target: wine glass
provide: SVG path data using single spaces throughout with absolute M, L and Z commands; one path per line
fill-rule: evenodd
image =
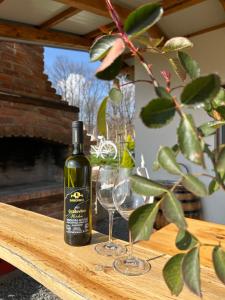
M 106 243 L 97 244 L 95 248 L 96 252 L 102 255 L 109 256 L 116 256 L 121 255 L 126 253 L 126 248 L 118 244 L 113 242 L 112 238 L 113 224 L 113 219 L 114 213 L 116 209 L 112 197 L 112 193 L 114 186 L 115 181 L 117 177 L 118 169 L 111 166 L 106 165 L 100 167 L 98 176 L 96 184 L 96 193 L 98 200 L 103 207 L 108 211 L 109 217 L 109 239 Z
M 116 208 L 121 215 L 125 220 L 129 220 L 129 217 L 134 210 L 139 207 L 151 201 L 149 197 L 142 196 L 135 193 L 132 190 L 129 176 L 133 174 L 134 170 L 122 168 L 119 172 L 114 188 L 113 193 L 113 200 Z M 137 257 L 133 256 L 133 243 L 132 238 L 131 231 L 129 231 L 129 243 L 130 245 L 128 255 L 117 258 L 114 262 L 113 265 L 116 270 L 126 275 L 140 275 L 144 274 L 150 270 L 150 264 L 146 261 Z

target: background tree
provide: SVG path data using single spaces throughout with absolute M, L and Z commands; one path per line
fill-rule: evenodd
M 135 84 L 128 84 L 128 81 L 125 76 L 118 77 L 119 82 L 118 83 L 122 91 L 123 97 L 119 103 L 116 103 L 112 101 L 109 101 L 108 110 L 108 122 L 111 134 L 115 136 L 120 135 L 124 138 L 129 134 L 134 135 L 134 127 L 135 105 Z M 112 84 L 109 85 L 109 91 L 112 87 Z
M 58 94 L 62 95 L 62 99 L 68 102 L 70 106 L 75 106 L 79 107 L 80 111 L 80 118 L 85 124 L 87 128 L 88 132 L 92 133 L 94 126 L 95 128 L 97 111 L 100 101 L 107 92 L 107 86 L 105 82 L 95 78 L 93 69 L 92 69 L 83 63 L 75 63 L 63 56 L 58 56 L 52 66 L 52 67 L 47 70 L 47 72 L 51 81 Z
M 89 133 L 95 132 L 97 112 L 101 101 L 104 96 L 107 95 L 113 84 L 112 81 L 106 81 L 98 80 L 94 75 L 94 71 L 84 63 L 75 63 L 64 56 L 58 56 L 50 69 L 46 70 L 52 83 L 58 94 L 62 95 L 62 99 L 67 102 L 72 106 L 77 106 L 80 110 L 80 119 L 84 122 Z M 117 138 L 118 134 L 120 134 L 123 141 L 128 132 L 133 135 L 133 124 L 135 109 L 135 91 L 134 84 L 127 85 L 127 81 L 125 76 L 119 76 L 119 84 L 123 93 L 123 99 L 117 104 L 110 102 L 107 111 L 108 129 L 109 127 L 109 137 L 114 140 Z

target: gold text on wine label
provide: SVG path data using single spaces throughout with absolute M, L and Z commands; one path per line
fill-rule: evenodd
M 84 195 L 82 193 L 78 192 L 74 192 L 74 193 L 70 195 L 70 202 L 75 202 L 75 203 L 84 201 Z

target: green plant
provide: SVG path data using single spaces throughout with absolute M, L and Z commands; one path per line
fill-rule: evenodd
M 128 135 L 125 142 L 125 146 L 123 151 L 122 156 L 120 163 L 120 166 L 126 168 L 132 168 L 136 165 L 135 164 L 133 156 L 135 146 L 135 142 L 134 141 L 130 135 Z
M 117 166 L 118 164 L 118 159 L 114 159 L 109 157 L 104 159 L 100 157 L 97 157 L 97 156 L 93 154 L 88 157 L 88 158 L 90 162 L 91 166 L 95 166 L 108 165 L 115 166 L 113 165 Z
M 159 150 L 154 165 L 154 169 L 164 168 L 168 173 L 180 176 L 178 182 L 170 189 L 152 180 L 136 176 L 132 177 L 132 187 L 135 192 L 148 196 L 161 196 L 161 200 L 157 203 L 149 204 L 136 210 L 130 217 L 129 226 L 135 241 L 149 239 L 160 204 L 166 218 L 171 222 L 175 223 L 179 230 L 176 240 L 176 247 L 187 252 L 175 255 L 168 261 L 163 270 L 164 278 L 172 294 L 179 295 L 185 283 L 194 294 L 201 296 L 200 268 L 199 251 L 203 244 L 188 231 L 182 208 L 173 191 L 179 183 L 199 197 L 204 197 L 220 189 L 225 190 L 225 145 L 221 145 L 218 149 L 212 149 L 205 141 L 205 137 L 216 133 L 217 129 L 225 124 L 225 93 L 218 75 L 212 74 L 205 76 L 200 76 L 200 69 L 197 63 L 183 50 L 194 45 L 187 38 L 181 37 L 175 37 L 163 43 L 162 39 L 152 39 L 146 34 L 148 29 L 156 23 L 162 16 L 163 10 L 159 3 L 151 3 L 140 7 L 130 14 L 123 25 L 110 0 L 105 0 L 109 11 L 118 31 L 101 37 L 96 40 L 90 50 L 91 61 L 103 60 L 96 73 L 97 78 L 108 80 L 114 80 L 122 68 L 123 54 L 126 49 L 139 61 L 149 76 L 149 80 L 144 81 L 153 86 L 156 96 L 142 109 L 140 117 L 145 125 L 150 128 L 161 128 L 171 122 L 176 114 L 181 118 L 177 131 L 177 144 L 172 147 L 162 146 Z M 178 87 L 171 87 L 171 73 L 162 69 L 161 74 L 165 81 L 165 86 L 160 85 L 154 75 L 151 65 L 147 63 L 143 54 L 146 51 L 163 55 L 168 59 L 177 75 L 183 82 L 187 74 L 191 80 L 184 86 L 179 99 L 172 93 Z M 220 243 L 213 245 L 204 245 L 212 248 L 212 257 L 216 275 L 225 284 L 225 252 Z M 194 164 L 202 166 L 203 170 L 202 174 L 185 174 L 176 160 L 178 152 L 182 154 L 185 158 Z M 204 109 L 212 120 L 197 127 L 194 119 L 191 113 L 186 113 L 186 109 Z M 119 102 L 122 96 L 119 85 L 115 84 L 108 97 L 104 99 L 104 106 L 108 101 Z M 213 173 L 206 168 L 205 159 L 207 155 L 213 165 Z M 199 179 L 200 175 L 211 178 L 211 182 L 208 187 Z M 104 127 L 104 114 L 99 115 L 100 120 L 98 124 Z

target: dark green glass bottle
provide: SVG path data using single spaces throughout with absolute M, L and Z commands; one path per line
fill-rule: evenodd
M 83 152 L 83 123 L 80 121 L 76 121 L 72 123 L 72 134 L 74 150 L 72 156 L 68 157 L 65 163 L 64 172 L 64 239 L 67 244 L 74 246 L 83 246 L 91 242 L 92 222 L 91 188 L 91 169 L 90 164 Z

